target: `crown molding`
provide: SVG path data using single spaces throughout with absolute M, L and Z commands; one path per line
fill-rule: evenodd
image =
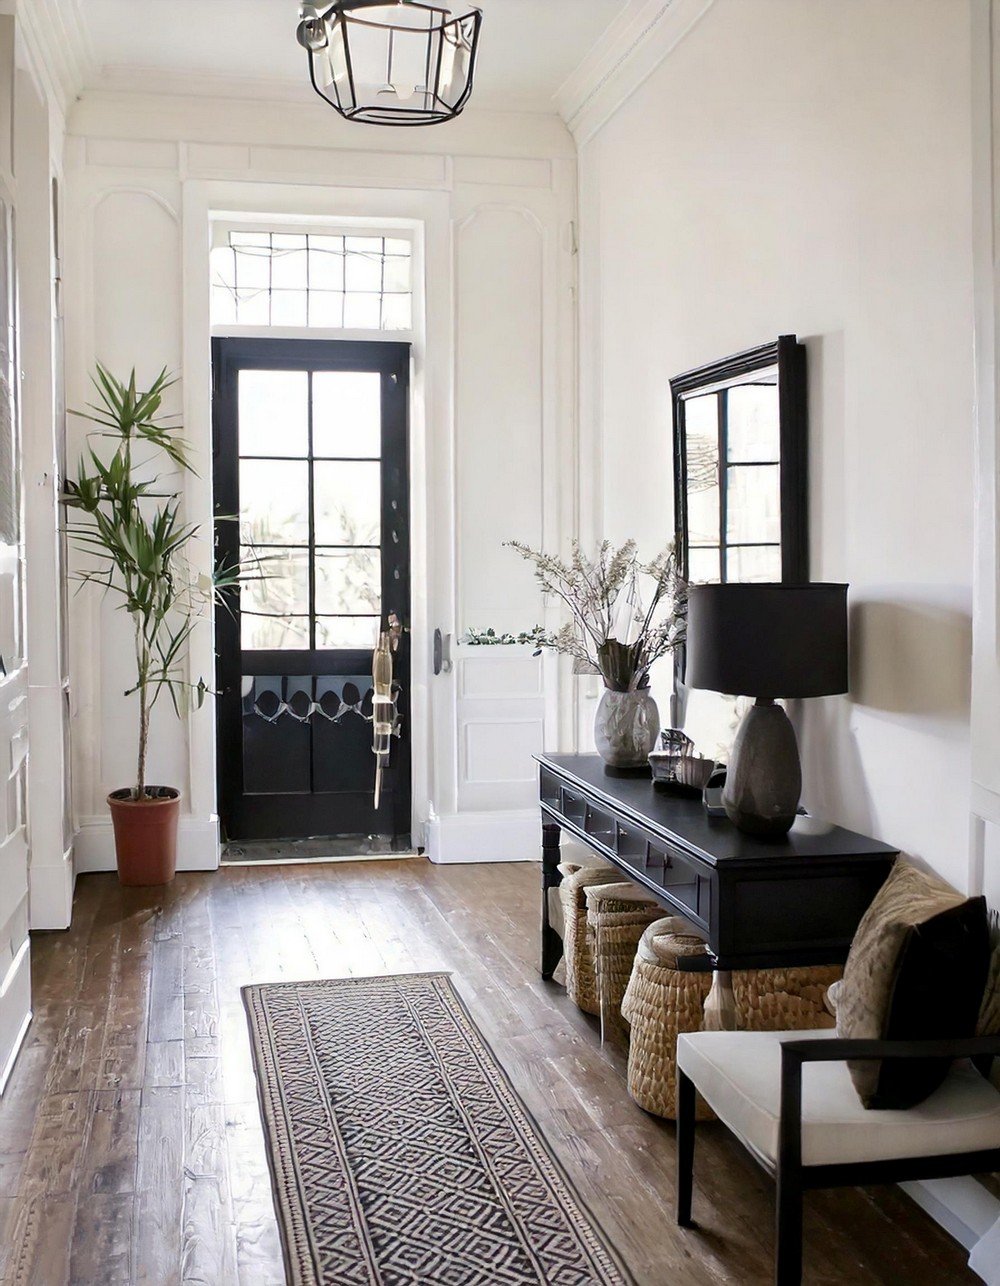
M 80 93 L 93 72 L 94 58 L 81 16 L 78 0 L 18 0 L 17 15 L 26 42 L 64 113 Z
M 715 0 L 631 0 L 556 94 L 554 102 L 580 148 L 590 140 L 662 62 L 707 12 Z
M 290 103 L 312 103 L 319 101 L 306 75 L 293 79 L 263 76 L 242 76 L 131 64 L 100 67 L 87 81 L 86 92 L 150 94 L 185 97 Z M 551 99 L 541 94 L 513 101 L 507 96 L 490 96 L 477 91 L 473 107 L 466 109 L 549 116 L 557 115 Z
M 305 77 L 295 81 L 273 77 L 228 75 L 131 64 L 101 67 L 87 80 L 87 93 L 131 94 L 252 101 L 257 102 L 312 103 L 316 94 Z

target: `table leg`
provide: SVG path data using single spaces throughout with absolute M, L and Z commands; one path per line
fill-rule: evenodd
M 704 1004 L 703 1015 L 703 1031 L 730 1031 L 737 1029 L 737 1019 L 735 999 L 732 984 L 732 973 L 728 970 L 714 970 L 712 985 Z
M 548 899 L 548 890 L 561 884 L 562 877 L 558 869 L 560 858 L 561 829 L 557 824 L 546 822 L 542 827 L 541 973 L 543 978 L 550 980 L 563 954 L 563 942 L 556 930 L 550 925 Z

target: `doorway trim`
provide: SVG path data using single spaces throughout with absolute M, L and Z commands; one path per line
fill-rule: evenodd
M 434 622 L 454 619 L 454 490 L 452 264 L 450 197 L 448 191 L 409 191 L 215 180 L 189 180 L 184 183 L 182 213 L 184 422 L 198 476 L 190 479 L 185 494 L 186 518 L 203 526 L 195 569 L 208 572 L 213 564 L 211 338 L 229 331 L 211 326 L 209 261 L 213 221 L 256 223 L 269 220 L 321 231 L 346 224 L 374 229 L 404 229 L 412 236 L 414 273 L 411 385 L 410 491 L 411 514 L 411 605 L 412 833 L 414 844 L 425 844 L 432 797 L 439 805 L 455 794 L 454 684 L 433 679 L 431 636 Z M 216 709 L 213 696 L 189 716 L 187 734 L 190 781 L 189 815 L 185 828 L 189 841 L 198 833 L 196 869 L 217 869 L 220 859 L 216 781 Z M 195 630 L 187 662 L 191 676 L 214 673 L 214 615 Z M 349 338 L 347 332 L 298 331 L 307 338 Z M 373 342 L 399 342 L 399 332 L 371 332 Z M 433 443 L 426 428 L 434 423 Z M 432 742 L 432 721 L 438 732 Z M 434 512 L 433 530 L 427 519 Z

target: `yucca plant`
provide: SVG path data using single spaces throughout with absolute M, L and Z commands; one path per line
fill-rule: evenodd
M 99 363 L 92 381 L 98 398 L 84 410 L 70 412 L 98 426 L 88 435 L 75 478 L 65 480 L 63 502 L 79 517 L 68 523 L 68 536 L 93 562 L 77 578 L 114 596 L 130 619 L 134 634 L 136 677 L 124 694 L 138 696 L 139 719 L 136 781 L 130 792 L 133 801 L 148 799 L 146 769 L 151 713 L 163 693 L 169 693 L 176 714 L 203 703 L 207 690 L 204 679 L 192 684 L 183 672 L 188 643 L 196 623 L 208 607 L 239 580 L 239 568 L 216 569 L 212 574 L 196 574 L 185 554 L 200 527 L 181 518 L 181 493 L 170 489 L 156 468 L 156 455 L 163 456 L 181 474 L 194 472 L 175 416 L 160 414 L 165 391 L 177 381 L 164 368 L 145 392 L 137 389 L 135 369 L 124 383 Z

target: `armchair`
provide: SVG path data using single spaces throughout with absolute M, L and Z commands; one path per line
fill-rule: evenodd
M 696 1090 L 764 1168 L 777 1179 L 775 1286 L 797 1286 L 802 1274 L 802 1198 L 807 1189 L 875 1184 L 988 1172 L 1000 1169 L 1000 1093 L 987 1078 L 993 1058 L 1000 1056 L 1000 1035 L 954 1040 L 898 1041 L 840 1039 L 832 1030 L 807 1033 L 702 1032 L 683 1034 L 678 1037 L 677 1156 L 677 1222 L 691 1228 Z M 853 1087 L 845 1061 L 888 1059 L 946 1058 L 971 1061 L 955 1062 L 942 1086 L 924 1102 L 905 1111 L 865 1110 Z M 805 1065 L 817 1065 L 804 1079 Z

